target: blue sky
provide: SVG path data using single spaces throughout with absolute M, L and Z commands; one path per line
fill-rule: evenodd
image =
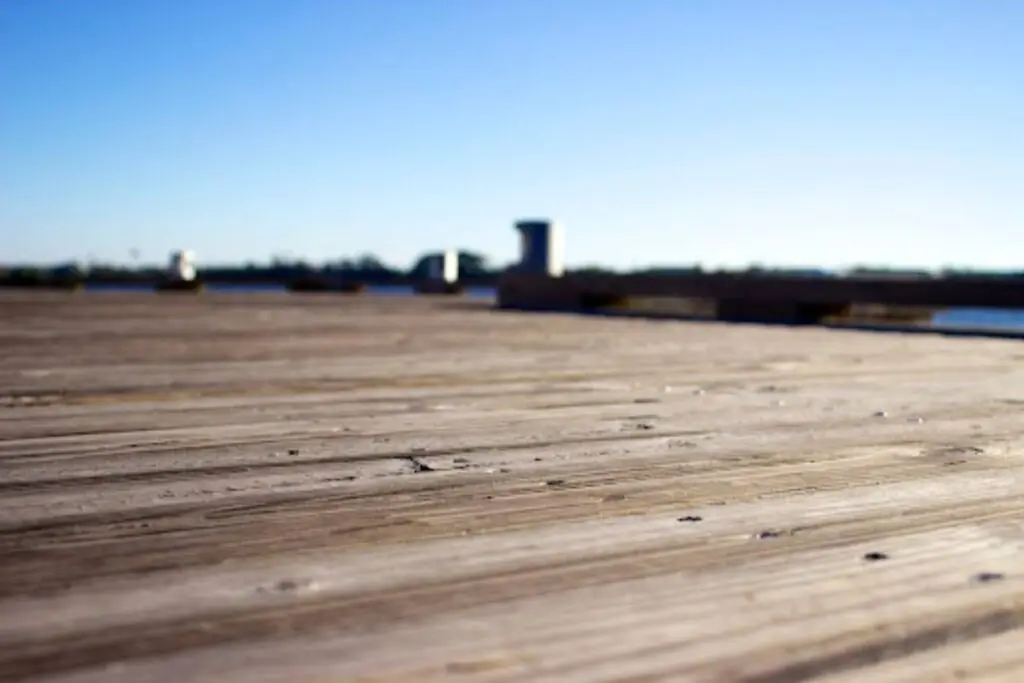
M 268 260 L 274 253 L 302 256 L 316 262 L 369 251 L 402 266 L 424 251 L 448 245 L 481 251 L 501 262 L 515 259 L 519 244 L 510 224 L 518 217 L 553 217 L 565 225 L 570 264 L 852 264 L 1024 267 L 1024 2 L 1014 0 L 276 0 L 0 0 L 0 261 L 127 260 L 134 246 L 146 261 L 163 261 L 172 248 L 193 248 L 205 262 Z

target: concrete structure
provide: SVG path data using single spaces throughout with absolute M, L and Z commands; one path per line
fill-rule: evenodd
M 172 281 L 179 282 L 191 282 L 195 280 L 196 276 L 195 259 L 196 261 L 195 252 L 188 250 L 175 251 L 171 254 L 169 266 L 169 276 Z
M 753 319 L 816 322 L 823 318 L 840 314 L 852 304 L 869 304 L 888 307 L 915 307 L 925 309 L 958 308 L 1024 309 L 1024 277 L 973 277 L 914 279 L 823 277 L 800 277 L 743 273 L 696 273 L 668 275 L 580 273 L 560 278 L 514 272 L 504 274 L 499 284 L 499 301 L 503 306 L 563 310 L 600 307 L 635 297 L 674 297 L 708 299 L 718 302 L 724 310 L 718 316 L 724 319 Z
M 564 274 L 564 243 L 561 225 L 547 220 L 521 220 L 514 225 L 521 235 L 521 261 L 515 269 L 517 272 L 558 277 Z
M 684 301 L 688 310 L 709 310 L 711 317 L 727 321 L 802 324 L 832 323 L 840 321 L 927 323 L 939 308 L 997 308 L 1024 309 L 1024 277 L 962 276 L 953 277 L 901 276 L 850 277 L 758 271 L 705 273 L 697 271 L 668 274 L 632 274 L 586 273 L 564 274 L 562 259 L 562 234 L 557 225 L 544 221 L 520 221 L 516 225 L 522 236 L 522 262 L 502 275 L 498 285 L 498 305 L 503 308 L 558 311 L 636 310 L 638 300 Z

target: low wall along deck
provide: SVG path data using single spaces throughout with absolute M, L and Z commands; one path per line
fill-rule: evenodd
M 929 319 L 935 310 L 946 308 L 1024 308 L 1024 278 L 994 277 L 925 278 L 917 279 L 795 276 L 748 273 L 701 273 L 673 275 L 570 274 L 560 277 L 512 271 L 502 276 L 498 286 L 498 304 L 505 309 L 567 311 L 644 307 L 640 302 L 675 301 L 679 311 L 730 321 L 759 321 L 809 324 L 856 318 L 911 321 Z

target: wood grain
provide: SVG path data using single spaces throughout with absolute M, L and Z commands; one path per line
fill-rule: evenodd
M 0 301 L 0 681 L 290 681 L 676 681 L 758 683 L 876 681 L 1019 681 L 1024 675 L 1024 484 L 1024 350 L 1014 341 L 492 312 L 485 303 L 460 298 L 250 294 L 191 295 L 5 293 Z

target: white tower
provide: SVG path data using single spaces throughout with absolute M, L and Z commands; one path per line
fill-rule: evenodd
M 515 227 L 521 234 L 521 260 L 517 267 L 520 272 L 545 275 L 549 277 L 561 277 L 564 273 L 564 244 L 561 226 L 553 221 L 545 220 L 525 220 L 516 222 Z
M 188 250 L 176 251 L 171 254 L 169 268 L 169 275 L 172 280 L 180 282 L 190 282 L 194 280 L 196 276 L 195 259 L 195 253 Z
M 437 255 L 430 258 L 428 262 L 428 279 L 431 281 L 442 281 L 447 284 L 453 284 L 458 280 L 459 266 L 458 252 L 456 250 L 448 249 Z

